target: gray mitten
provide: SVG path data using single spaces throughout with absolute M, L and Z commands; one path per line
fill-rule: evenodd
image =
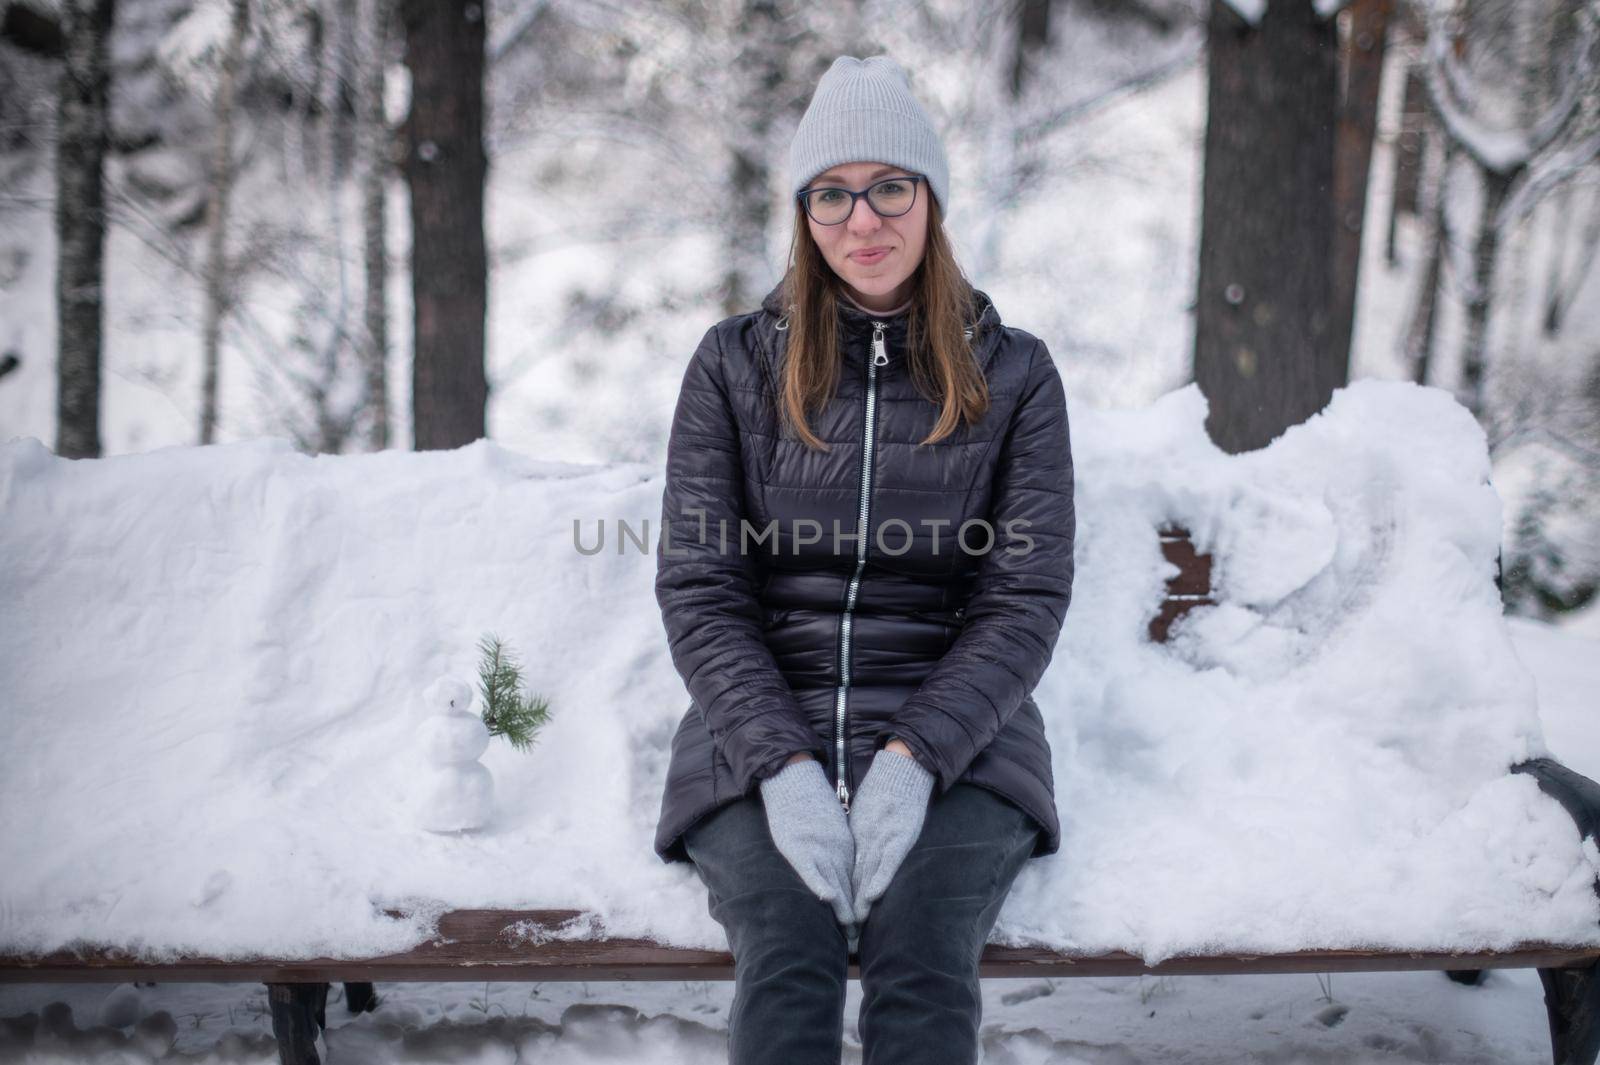
M 848 816 L 856 847 L 851 880 L 853 921 L 864 924 L 872 903 L 886 891 L 898 868 L 922 831 L 935 778 L 912 757 L 884 748 L 877 752 L 866 775 L 858 786 Z
M 831 904 L 841 925 L 851 924 L 851 868 L 854 855 L 854 843 L 848 819 L 818 760 L 809 758 L 790 764 L 759 783 L 772 840 L 809 889 L 823 901 Z

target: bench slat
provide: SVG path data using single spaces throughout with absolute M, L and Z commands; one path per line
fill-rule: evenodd
M 168 981 L 331 982 L 447 981 L 471 978 L 526 981 L 594 980 L 729 980 L 734 976 L 730 953 L 665 946 L 644 939 L 548 940 L 549 931 L 582 916 L 578 911 L 461 910 L 443 914 L 435 938 L 406 952 L 377 958 L 238 961 L 196 956 L 152 963 L 114 950 L 59 951 L 41 958 L 0 957 L 0 982 L 117 982 L 139 978 Z M 1170 974 L 1336 972 L 1586 967 L 1600 962 L 1600 946 L 1577 947 L 1531 942 L 1510 950 L 1482 952 L 1350 950 L 1312 950 L 1273 954 L 1184 955 L 1147 967 L 1138 956 L 1123 952 L 1088 955 L 1034 948 L 987 945 L 980 964 L 981 975 L 994 979 L 1051 976 L 1125 976 Z M 859 967 L 852 961 L 850 975 L 859 978 Z
M 1171 625 L 1183 614 L 1197 606 L 1213 604 L 1211 580 L 1212 555 L 1197 553 L 1188 531 L 1181 527 L 1169 525 L 1158 530 L 1160 548 L 1165 561 L 1178 567 L 1179 573 L 1166 581 L 1166 594 L 1159 610 L 1149 623 L 1148 631 L 1151 642 L 1166 643 Z

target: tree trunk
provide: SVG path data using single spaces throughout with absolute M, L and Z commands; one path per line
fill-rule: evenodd
M 1428 121 L 1428 103 L 1424 72 L 1418 64 L 1412 63 L 1407 66 L 1402 102 L 1401 149 L 1396 155 L 1395 201 L 1397 210 L 1415 216 L 1419 210 L 1421 182 Z
M 778 0 L 749 0 L 744 5 L 740 37 L 741 45 L 735 67 L 747 89 L 736 105 L 734 124 L 738 139 L 731 143 L 729 190 L 733 201 L 723 247 L 726 265 L 721 286 L 722 306 L 727 315 L 748 311 L 771 285 L 770 270 L 765 253 L 771 213 L 770 177 L 771 135 L 789 86 L 786 73 L 786 49 L 781 45 L 784 17 Z
M 1418 384 L 1427 385 L 1435 345 L 1439 295 L 1443 258 L 1450 239 L 1447 210 L 1447 185 L 1456 148 L 1447 136 L 1441 139 L 1442 154 L 1430 209 L 1431 222 L 1428 233 L 1427 258 L 1407 333 L 1406 348 L 1413 370 L 1413 380 Z
M 1330 392 L 1348 382 L 1367 196 L 1387 31 L 1392 0 L 1356 0 L 1350 11 L 1349 37 L 1344 50 L 1344 92 L 1338 115 L 1334 191 L 1336 223 L 1333 264 L 1330 329 L 1326 357 L 1319 364 L 1327 379 L 1319 384 Z
M 1017 23 L 1016 37 L 1011 66 L 1009 88 L 1013 99 L 1020 99 L 1041 55 L 1045 52 L 1048 43 L 1052 2 L 1048 0 L 1018 0 L 1014 16 Z
M 326 63 L 326 25 L 320 5 L 312 5 L 305 13 L 307 32 L 305 61 L 309 71 L 299 129 L 312 131 L 308 137 L 302 132 L 303 165 L 308 173 L 316 173 L 322 170 L 322 137 L 325 112 L 322 101 Z
M 1332 198 L 1338 94 L 1336 29 L 1307 3 L 1271 3 L 1257 27 L 1248 26 L 1227 4 L 1213 3 L 1208 28 L 1209 76 L 1194 374 L 1209 403 L 1207 429 L 1213 441 L 1228 453 L 1256 449 L 1321 409 L 1330 397 L 1333 373 L 1319 369 L 1328 349 L 1334 221 Z
M 1504 174 L 1482 169 L 1483 193 L 1473 259 L 1474 274 L 1472 288 L 1466 303 L 1466 333 L 1463 346 L 1460 401 L 1478 418 L 1484 411 L 1484 385 L 1489 324 L 1493 303 L 1496 266 L 1501 235 L 1495 221 L 1498 211 L 1506 199 L 1517 172 Z
M 1576 260 L 1570 269 L 1565 268 L 1566 257 L 1563 253 L 1559 259 L 1552 255 L 1549 285 L 1541 327 L 1548 337 L 1559 334 L 1572 301 L 1583 287 L 1600 247 L 1600 191 L 1592 193 L 1589 211 L 1581 234 Z M 1566 217 L 1566 210 L 1559 204 L 1553 211 L 1557 217 Z M 1571 233 L 1573 228 L 1569 226 L 1562 232 Z M 1569 187 L 1564 186 L 1562 192 L 1569 193 Z M 1558 250 L 1562 242 L 1557 241 Z
M 391 164 L 391 140 L 384 109 L 389 37 L 392 14 L 391 0 L 372 0 L 366 20 L 366 46 L 363 50 L 362 83 L 359 94 L 358 147 L 361 168 L 364 263 L 364 404 L 368 418 L 367 440 L 370 450 L 386 450 L 390 442 L 386 363 L 388 350 L 386 292 L 388 283 L 385 192 Z
M 415 449 L 452 449 L 485 437 L 488 394 L 486 367 L 487 258 L 483 208 L 487 161 L 483 140 L 486 13 L 480 0 L 403 0 L 407 68 L 411 76 L 411 110 L 407 120 L 404 170 L 410 194 L 414 348 L 413 355 L 413 433 Z
M 103 174 L 108 138 L 108 105 L 110 78 L 109 45 L 114 17 L 114 0 L 71 0 L 61 6 L 65 62 L 59 77 L 59 129 L 55 165 L 57 195 L 55 216 L 58 256 L 56 275 L 57 353 L 57 454 L 71 459 L 101 456 L 100 420 L 104 301 L 104 247 L 106 227 Z
M 215 134 L 210 193 L 207 204 L 207 258 L 202 333 L 203 369 L 199 444 L 213 444 L 218 420 L 218 386 L 221 326 L 228 306 L 231 271 L 227 263 L 225 235 L 233 181 L 232 148 L 237 83 L 249 21 L 249 0 L 232 0 L 230 26 L 214 101 Z
M 1541 330 L 1544 336 L 1550 337 L 1558 334 L 1561 322 L 1561 298 L 1563 270 L 1575 229 L 1571 224 L 1559 225 L 1551 236 L 1547 252 Z M 1558 220 L 1571 218 L 1573 189 L 1569 183 L 1552 192 L 1549 214 Z
M 359 80 L 356 34 L 360 20 L 358 0 L 338 0 L 335 7 L 334 54 L 335 83 L 330 94 L 332 106 L 330 137 L 331 176 L 336 188 L 351 175 L 355 136 L 354 122 L 355 116 L 354 98 Z
M 340 379 L 346 351 L 359 356 L 359 344 L 351 336 L 352 299 L 346 248 L 346 221 L 344 187 L 352 166 L 353 140 L 349 89 L 355 80 L 354 33 L 357 21 L 357 0 L 336 0 L 331 9 L 331 28 L 322 20 L 323 46 L 319 51 L 319 82 L 322 68 L 332 69 L 330 83 L 318 86 L 312 98 L 319 119 L 327 119 L 315 129 L 328 137 L 327 192 L 329 215 L 329 232 L 336 250 L 334 292 L 322 297 L 327 310 L 327 332 L 314 352 L 316 364 L 309 378 L 314 434 L 311 441 L 314 453 L 343 453 L 359 413 L 341 394 Z
M 0 38 L 30 54 L 54 60 L 63 58 L 67 48 L 61 19 L 14 1 L 0 4 Z
M 732 152 L 730 180 L 727 187 L 733 203 L 728 222 L 723 232 L 726 265 L 721 286 L 722 308 L 725 314 L 737 314 L 749 310 L 759 297 L 757 273 L 764 279 L 767 272 L 765 256 L 767 226 L 771 215 L 767 164 L 744 148 L 736 146 Z M 754 136 L 766 132 L 758 129 L 751 131 Z

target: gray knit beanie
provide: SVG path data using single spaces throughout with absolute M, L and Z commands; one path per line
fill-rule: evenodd
M 925 175 L 942 212 L 948 213 L 948 163 L 942 141 L 926 111 L 911 93 L 905 71 L 886 54 L 863 59 L 840 55 L 821 79 L 793 138 L 790 151 L 791 194 L 796 194 L 819 174 L 833 166 L 853 162 L 880 162 Z

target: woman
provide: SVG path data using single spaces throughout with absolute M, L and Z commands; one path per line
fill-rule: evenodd
M 790 176 L 797 203 L 791 268 L 760 308 L 710 328 L 688 365 L 670 434 L 656 590 L 674 662 L 693 699 L 675 734 L 654 849 L 665 861 L 692 860 L 736 960 L 729 1051 L 734 1064 L 839 1062 L 850 951 L 858 953 L 863 992 L 859 1025 L 867 1062 L 974 1063 L 981 1012 L 977 959 L 1021 864 L 1059 849 L 1049 744 L 1031 692 L 1049 662 L 1071 596 L 1075 523 L 1069 433 L 1061 378 L 1042 342 L 1001 322 L 992 302 L 963 279 L 942 226 L 949 172 L 941 142 L 894 61 L 840 57 L 821 80 L 791 146 Z

